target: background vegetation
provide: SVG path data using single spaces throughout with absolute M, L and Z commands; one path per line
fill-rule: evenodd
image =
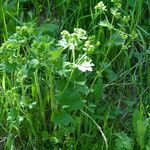
M 150 52 L 149 37 L 150 15 L 150 4 L 149 0 L 129 0 L 125 1 L 117 0 L 104 0 L 100 2 L 97 0 L 0 0 L 0 90 L 0 149 L 12 150 L 15 149 L 34 149 L 45 150 L 49 149 L 98 150 L 108 149 L 113 150 L 150 150 Z

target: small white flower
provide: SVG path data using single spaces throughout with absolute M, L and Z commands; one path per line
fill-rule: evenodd
M 75 66 L 81 71 L 84 72 L 88 71 L 92 71 L 92 66 L 94 66 L 94 64 L 90 62 L 84 62 L 81 64 Z
M 65 49 L 69 46 L 67 40 L 63 38 L 60 40 L 59 40 L 57 45 L 63 48 L 64 49 Z
M 79 39 L 86 40 L 87 39 L 87 35 L 86 31 L 81 28 L 74 28 L 74 31 Z

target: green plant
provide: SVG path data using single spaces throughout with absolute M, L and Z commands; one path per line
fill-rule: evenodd
M 148 126 L 147 122 L 143 114 L 143 110 L 136 110 L 134 113 L 133 118 L 133 122 L 134 128 L 137 138 L 138 143 L 140 147 L 140 149 L 144 149 L 145 148 L 146 140 L 146 134 Z
M 115 144 L 117 150 L 133 150 L 133 139 L 130 138 L 130 136 L 129 138 L 127 134 L 123 132 L 120 132 L 116 134 L 117 137 L 115 141 L 116 142 L 116 146 Z
M 148 1 L 136 0 L 120 1 L 122 0 L 105 0 L 101 1 L 95 0 L 84 0 L 80 1 L 72 0 L 39 1 L 35 0 L 21 0 L 3 1 L 0 2 L 0 24 L 2 27 L 0 31 L 0 106 L 1 115 L 0 117 L 0 147 L 3 149 L 87 149 L 91 149 L 95 150 L 104 149 L 149 149 L 149 72 L 150 57 L 149 56 L 149 31 L 148 20 L 149 5 Z

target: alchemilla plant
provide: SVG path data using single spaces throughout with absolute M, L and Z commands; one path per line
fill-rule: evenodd
M 131 0 L 125 1 L 118 0 L 104 1 L 85 0 L 79 1 L 45 1 L 41 2 L 32 0 L 18 1 L 13 0 L 11 1 L 2 1 L 0 4 L 1 13 L 0 18 L 2 26 L 0 40 L 0 110 L 1 114 L 0 121 L 0 149 L 11 149 L 9 150 L 22 149 L 60 149 L 65 150 L 69 149 L 94 150 L 104 149 L 109 150 L 149 150 L 150 146 L 150 140 L 149 136 L 150 128 L 149 102 L 150 82 L 149 76 L 150 72 L 149 64 L 149 43 L 148 22 L 147 15 L 149 10 L 147 6 L 149 6 L 148 2 L 140 0 L 138 1 Z

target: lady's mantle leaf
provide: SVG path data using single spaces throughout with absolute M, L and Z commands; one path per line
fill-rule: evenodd
M 65 105 L 66 106 L 68 106 L 68 110 L 70 111 L 77 110 L 81 109 L 83 107 L 83 103 L 81 99 L 80 100 L 80 95 L 79 94 L 75 92 L 70 90 L 66 90 L 58 99 L 59 102 L 62 107 Z
M 61 125 L 61 124 L 65 126 L 69 125 L 69 122 L 70 124 L 73 120 L 72 115 L 71 117 L 68 113 L 64 112 L 57 112 L 59 113 L 55 113 L 54 116 L 54 123 L 57 125 Z

